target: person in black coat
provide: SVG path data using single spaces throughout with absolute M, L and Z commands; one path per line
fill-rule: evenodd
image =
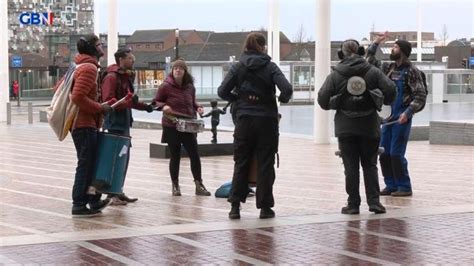
M 245 40 L 244 51 L 241 55 L 238 63 L 232 66 L 218 89 L 218 96 L 225 100 L 232 102 L 232 113 L 235 125 L 234 138 L 234 171 L 231 190 L 228 200 L 231 204 L 230 219 L 240 219 L 240 202 L 245 202 L 249 191 L 248 186 L 248 177 L 251 159 L 256 154 L 257 164 L 257 179 L 256 202 L 257 207 L 260 211 L 260 218 L 272 218 L 276 215 L 271 208 L 274 206 L 273 185 L 275 178 L 275 172 L 274 167 L 275 157 L 278 147 L 279 132 L 278 127 L 278 111 L 275 93 L 276 93 L 275 84 L 281 92 L 278 98 L 280 102 L 287 103 L 291 98 L 293 90 L 291 85 L 277 66 L 266 53 L 266 41 L 264 35 L 260 33 L 250 33 Z
M 381 119 L 377 112 L 383 104 L 388 105 L 394 101 L 397 93 L 395 83 L 386 77 L 382 71 L 368 63 L 362 56 L 364 51 L 355 40 L 345 40 L 342 45 L 339 54 L 341 60 L 334 70 L 326 79 L 319 91 L 317 100 L 322 109 L 327 110 L 331 109 L 336 110 L 335 119 L 335 134 L 338 139 L 339 146 L 344 166 L 346 189 L 348 196 L 347 206 L 343 207 L 341 213 L 346 214 L 358 214 L 361 201 L 359 190 L 359 161 L 362 166 L 367 202 L 369 206 L 369 211 L 377 213 L 385 213 L 385 209 L 379 200 L 379 187 L 377 163 L 377 154 L 380 141 L 380 127 Z

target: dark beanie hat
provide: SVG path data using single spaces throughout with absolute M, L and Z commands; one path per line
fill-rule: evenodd
M 182 67 L 185 71 L 189 70 L 187 68 L 187 66 L 184 60 L 182 59 L 177 59 L 177 60 L 173 62 L 173 67 Z
M 412 47 L 411 43 L 405 40 L 398 40 L 394 42 L 399 46 L 401 51 L 407 56 L 405 57 L 409 57 L 411 53 L 412 49 Z

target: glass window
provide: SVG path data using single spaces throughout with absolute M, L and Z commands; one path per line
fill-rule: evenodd
M 447 77 L 447 94 L 459 94 L 461 91 L 461 82 L 460 75 L 458 74 L 448 74 Z
M 309 65 L 305 66 L 294 66 L 293 71 L 293 83 L 292 81 L 295 90 L 307 90 L 311 87 L 313 79 L 313 75 L 314 73 L 313 68 Z
M 213 66 L 212 69 L 212 76 L 213 82 L 212 87 L 212 94 L 218 95 L 217 94 L 217 89 L 222 82 L 223 78 L 222 66 Z
M 212 90 L 213 86 L 212 81 L 212 67 L 210 66 L 203 66 L 202 69 L 202 94 L 208 95 L 212 94 Z
M 190 72 L 194 78 L 194 84 L 196 89 L 196 93 L 197 95 L 202 94 L 202 90 L 201 92 L 202 86 L 202 81 L 201 83 L 202 78 L 201 69 L 203 67 L 197 66 L 192 66 L 187 68 L 191 69 L 190 70 Z

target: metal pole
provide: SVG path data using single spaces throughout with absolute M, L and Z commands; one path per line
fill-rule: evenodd
M 9 101 L 9 88 L 10 84 L 9 77 L 8 42 L 9 38 L 8 37 L 8 1 L 0 1 L 0 36 L 2 36 L 0 39 L 0 94 L 0 110 L 3 109 L 5 111 L 6 105 Z M 0 121 L 6 121 L 6 113 L 0 112 Z
M 7 113 L 6 111 L 6 119 L 7 125 L 11 125 L 11 104 L 12 103 L 8 102 L 6 104 Z
M 28 102 L 28 123 L 31 124 L 33 123 L 33 106 L 31 102 Z
M 94 34 L 99 37 L 100 35 L 100 7 L 99 0 L 95 0 L 94 2 L 93 0 L 93 4 L 94 24 Z
M 179 59 L 179 29 L 175 29 L 175 60 Z
M 109 14 L 108 25 L 107 48 L 107 64 L 109 65 L 114 64 L 115 60 L 114 55 L 115 51 L 117 51 L 118 47 L 118 40 L 117 21 L 118 13 L 117 0 L 109 0 L 108 3 L 108 8 Z
M 322 110 L 317 103 L 317 91 L 321 87 L 330 71 L 330 57 L 331 53 L 330 40 L 330 12 L 331 0 L 316 0 L 316 7 L 317 17 L 316 26 L 315 65 L 315 77 L 314 110 L 313 137 L 315 143 L 322 144 L 327 144 L 330 142 L 329 131 L 329 112 Z
M 273 62 L 279 66 L 280 64 L 280 23 L 279 4 L 279 0 L 273 0 L 273 11 L 274 13 L 272 17 L 273 17 L 273 29 L 272 27 L 273 33 L 273 44 L 272 42 L 273 47 L 272 51 L 273 53 L 272 58 Z
M 273 35 L 274 29 L 273 31 L 274 24 L 273 26 L 274 20 L 273 18 L 274 14 L 274 8 L 273 1 L 275 0 L 268 0 L 268 18 L 267 37 L 267 54 L 271 57 L 273 58 Z
M 417 3 L 417 61 L 420 62 L 422 61 L 422 32 L 421 27 L 422 29 L 421 22 L 422 24 L 421 13 L 421 0 L 418 0 Z

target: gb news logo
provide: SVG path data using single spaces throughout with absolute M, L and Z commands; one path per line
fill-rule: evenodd
M 46 25 L 51 26 L 53 25 L 54 17 L 54 13 L 52 12 L 24 12 L 20 14 L 19 19 L 20 24 L 25 25 Z

